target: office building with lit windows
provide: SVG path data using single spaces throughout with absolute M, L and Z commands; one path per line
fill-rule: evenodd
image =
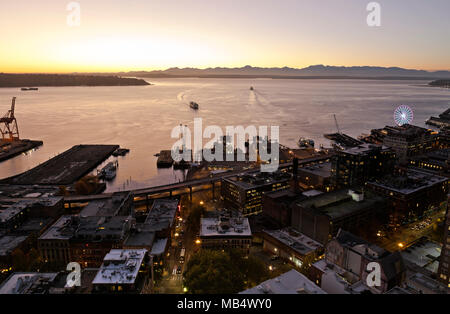
M 395 153 L 390 149 L 384 146 L 369 144 L 363 144 L 356 147 L 350 148 L 342 151 L 338 151 L 332 158 L 331 171 L 332 180 L 333 184 L 339 187 L 349 187 L 357 185 L 362 185 L 370 179 L 376 178 L 393 171 L 396 159 Z
M 290 188 L 290 180 L 291 176 L 289 173 L 279 172 L 273 173 L 263 173 L 239 175 L 229 178 L 223 179 L 221 183 L 221 195 L 223 199 L 225 208 L 239 210 L 244 216 L 262 213 L 263 204 L 262 200 L 265 193 L 275 191 L 286 189 Z
M 389 223 L 391 227 L 395 228 L 428 216 L 433 213 L 442 209 L 446 205 L 448 190 L 448 178 L 435 175 L 428 172 L 411 169 L 398 169 L 395 173 L 367 183 L 367 188 L 378 194 L 385 196 L 388 200 Z
M 383 129 L 384 134 L 383 145 L 387 146 L 393 149 L 401 163 L 407 163 L 409 157 L 418 155 L 437 149 L 439 146 L 439 141 L 438 132 L 413 125 L 406 124 L 401 126 L 389 127 L 388 126 Z

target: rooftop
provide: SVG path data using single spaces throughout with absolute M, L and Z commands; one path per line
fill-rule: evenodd
M 142 249 L 127 250 L 117 249 L 112 249 L 105 257 L 103 263 L 100 268 L 92 283 L 95 285 L 110 284 L 133 284 L 135 281 L 139 272 L 140 267 L 148 250 Z
M 261 186 L 271 185 L 275 183 L 285 182 L 291 178 L 291 175 L 288 173 L 279 172 L 269 173 L 258 172 L 253 174 L 243 174 L 239 175 L 229 178 L 223 179 L 224 181 L 229 182 L 236 185 L 245 190 L 252 189 Z
M 46 292 L 42 289 L 40 289 L 41 284 L 48 282 L 53 282 L 59 273 L 33 273 L 31 272 L 27 273 L 14 273 L 7 278 L 0 286 L 0 294 L 17 294 L 40 293 Z
M 295 231 L 291 229 L 281 229 L 279 230 L 262 230 L 264 232 L 287 246 L 291 247 L 294 250 L 303 255 L 313 252 L 322 247 L 322 245 L 316 241 L 310 238 L 305 235 Z
M 425 188 L 433 186 L 436 184 L 440 184 L 448 181 L 447 178 L 432 174 L 428 172 L 410 169 L 407 169 L 406 175 L 400 176 L 386 176 L 378 180 L 369 182 L 369 184 L 403 194 L 410 194 L 421 190 Z
M 325 163 L 321 163 L 309 166 L 303 167 L 301 167 L 297 170 L 300 172 L 308 173 L 322 177 L 327 178 L 331 177 L 331 162 L 323 162 Z
M 244 291 L 239 294 L 327 294 L 323 290 L 307 278 L 307 277 L 295 270 L 291 270 L 275 278 L 265 281 L 259 285 L 253 288 Z
M 130 196 L 130 192 L 120 192 L 115 194 L 110 198 L 102 199 L 90 201 L 83 209 L 80 213 L 80 216 L 86 217 L 89 216 L 113 216 L 117 215 L 122 208 L 125 202 Z
M 217 218 L 201 218 L 200 238 L 211 237 L 247 237 L 252 235 L 249 223 L 248 218 L 236 217 L 230 217 L 226 215 L 222 215 Z
M 389 150 L 391 149 L 386 146 L 377 145 L 373 144 L 364 143 L 362 144 L 357 146 L 343 150 L 342 152 L 346 154 L 357 155 L 368 155 L 375 152 L 380 151 L 391 151 Z
M 447 294 L 447 291 L 445 286 L 439 282 L 421 273 L 415 273 L 415 274 L 409 277 L 408 276 L 407 285 L 416 290 L 419 292 L 424 292 L 422 291 L 421 291 L 421 287 L 428 289 L 437 294 Z
M 40 236 L 39 240 L 46 240 L 53 239 L 66 240 L 78 237 L 91 240 L 95 237 L 98 240 L 106 236 L 112 236 L 115 238 L 121 238 L 125 236 L 127 230 L 131 225 L 131 217 L 127 216 L 101 217 L 92 216 L 90 217 L 80 217 L 76 215 L 67 215 L 60 217 L 58 221 L 49 228 Z
M 427 240 L 423 240 L 416 243 L 401 252 L 402 257 L 406 260 L 420 267 L 427 269 L 433 273 L 437 273 L 439 263 L 439 259 L 441 252 L 441 245 L 435 242 Z
M 28 236 L 5 235 L 5 236 L 0 237 L 0 256 L 6 256 L 10 254 L 11 252 L 25 241 L 27 240 Z
M 422 136 L 426 135 L 430 135 L 432 134 L 432 130 L 431 130 L 413 125 L 407 124 L 405 124 L 401 126 L 386 126 L 383 130 L 386 135 L 386 136 L 395 137 L 400 137 L 408 139 L 415 139 Z
M 349 190 L 345 189 L 327 193 L 323 193 L 318 195 L 309 197 L 308 199 L 297 202 L 297 205 L 304 208 L 309 208 L 318 212 L 328 216 L 332 219 L 340 218 L 366 208 L 373 207 L 386 200 L 382 197 L 370 192 L 365 192 L 362 200 L 358 201 L 354 199 L 352 195 L 349 194 Z
M 162 228 L 171 227 L 174 221 L 178 208 L 179 202 L 179 198 L 168 198 L 166 199 L 158 199 L 154 200 L 153 204 L 149 212 L 145 221 L 146 229 L 149 230 L 149 227 L 152 226 L 157 230 Z

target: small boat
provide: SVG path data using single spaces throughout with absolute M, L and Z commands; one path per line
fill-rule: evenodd
M 315 145 L 314 141 L 310 139 L 302 138 L 300 138 L 298 142 L 298 146 L 301 148 L 313 148 Z
M 116 170 L 114 169 L 115 170 L 111 169 L 107 169 L 109 170 L 106 170 L 105 175 L 105 179 L 107 180 L 111 180 L 115 178 L 116 176 Z
M 198 110 L 199 108 L 199 107 L 198 103 L 191 101 L 189 104 L 191 109 Z
M 99 171 L 98 176 L 100 179 L 111 180 L 115 178 L 116 176 L 116 171 L 118 166 L 118 162 L 117 161 L 115 162 L 110 162 L 104 167 Z
M 119 156 L 124 156 L 131 151 L 128 149 L 123 148 L 119 148 L 115 151 L 114 151 L 112 155 L 116 157 Z

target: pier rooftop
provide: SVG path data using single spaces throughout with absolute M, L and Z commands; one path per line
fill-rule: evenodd
M 0 183 L 18 185 L 69 185 L 75 182 L 87 174 L 109 157 L 120 145 L 77 145 L 66 151 L 28 171 L 13 177 L 1 181 Z

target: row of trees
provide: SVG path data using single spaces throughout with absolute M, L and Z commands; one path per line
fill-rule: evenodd
M 239 250 L 218 251 L 212 250 L 201 250 L 192 256 L 187 265 L 187 269 L 184 274 L 184 283 L 189 293 L 196 294 L 233 294 L 254 286 L 270 278 L 270 274 L 268 269 L 264 263 L 252 256 L 247 257 Z

